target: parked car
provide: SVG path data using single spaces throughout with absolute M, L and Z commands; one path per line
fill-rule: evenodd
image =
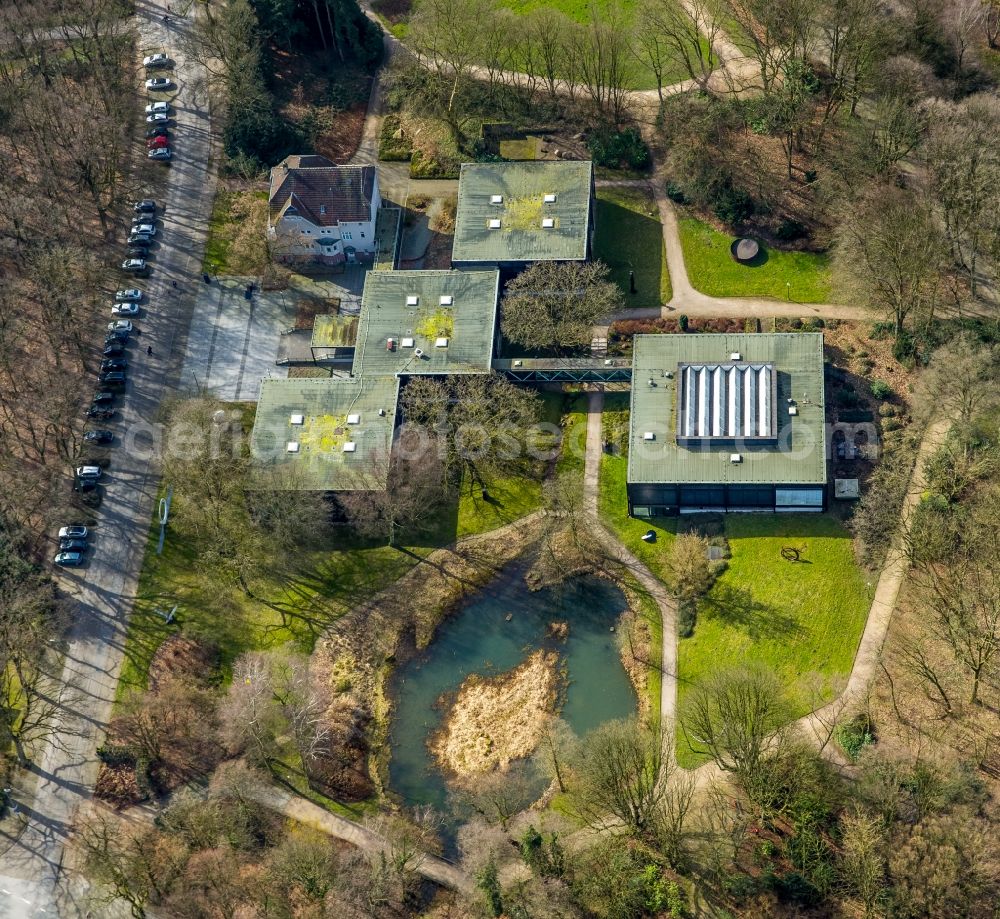
M 170 145 L 170 141 L 168 135 L 160 135 L 147 140 L 146 143 L 147 149 L 156 149 L 166 147 Z
M 160 124 L 149 128 L 146 131 L 146 138 L 153 138 L 161 136 L 165 136 L 169 137 L 169 130 L 167 126 Z
M 143 66 L 146 68 L 157 68 L 168 67 L 171 63 L 170 59 L 166 53 L 158 52 L 143 58 Z
M 137 303 L 142 301 L 144 294 L 142 290 L 133 288 L 116 291 L 115 298 L 116 302 L 130 302 Z
M 143 199 L 134 203 L 133 209 L 136 213 L 143 214 L 155 214 L 157 210 L 157 206 L 155 200 L 151 199 Z
M 73 491 L 85 494 L 96 492 L 98 487 L 97 481 L 90 479 L 75 479 L 73 485 Z
M 173 85 L 172 81 L 168 78 L 164 77 L 156 77 L 145 80 L 145 87 L 147 91 L 163 91 L 171 89 Z
M 54 564 L 65 567 L 76 567 L 83 564 L 84 557 L 82 553 L 73 551 L 61 552 L 54 557 Z
M 87 417 L 97 420 L 108 420 L 113 418 L 117 411 L 112 407 L 103 406 L 94 404 L 86 412 Z
M 60 539 L 59 548 L 62 551 L 70 551 L 85 552 L 89 545 L 85 539 L 75 538 Z
M 133 302 L 131 303 L 117 303 L 112 306 L 112 314 L 115 316 L 136 316 L 139 311 L 139 305 Z
M 169 122 L 170 117 L 167 113 L 162 112 L 158 112 L 146 115 L 146 124 L 160 124 L 164 125 Z
M 170 109 L 169 103 L 162 101 L 155 101 L 145 105 L 145 112 L 147 115 L 156 114 L 165 114 L 169 113 Z
M 87 539 L 89 536 L 89 530 L 87 526 L 83 525 L 68 525 L 61 528 L 58 533 L 59 539 L 74 538 Z
M 147 157 L 154 160 L 169 161 L 173 155 L 170 147 L 163 147 L 161 148 L 155 148 L 147 151 Z
M 127 380 L 127 374 L 123 371 L 108 371 L 99 374 L 99 383 L 103 386 L 116 389 L 122 389 L 126 386 Z
M 125 253 L 127 257 L 144 258 L 148 257 L 150 245 L 148 242 L 138 241 L 127 245 Z
M 120 357 L 115 357 L 102 360 L 101 367 L 101 372 L 114 371 L 122 371 L 127 370 L 127 360 Z
M 144 275 L 148 273 L 148 266 L 144 258 L 127 258 L 122 262 L 121 267 L 122 270 L 135 275 Z
M 106 341 L 101 354 L 105 357 L 114 357 L 123 354 L 125 351 L 125 343 L 116 338 L 112 338 L 110 341 Z
M 157 231 L 156 228 L 155 223 L 149 221 L 138 224 L 135 224 L 132 228 L 131 233 L 145 235 L 151 237 L 155 236 Z
M 84 443 L 103 446 L 112 443 L 114 439 L 114 435 L 112 431 L 105 429 L 95 429 L 85 432 L 83 439 Z
M 129 320 L 119 319 L 108 323 L 107 330 L 114 333 L 123 332 L 130 334 L 134 329 L 132 322 Z
M 103 472 L 102 466 L 97 465 L 83 465 L 76 468 L 75 473 L 78 479 L 101 479 Z
M 92 407 L 96 407 L 107 408 L 112 406 L 116 398 L 115 393 L 103 390 L 98 390 L 94 395 L 92 401 Z

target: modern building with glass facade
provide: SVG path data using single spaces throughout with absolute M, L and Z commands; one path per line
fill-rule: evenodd
M 690 512 L 821 511 L 826 507 L 826 469 L 823 340 L 821 333 L 713 334 L 639 335 L 634 338 L 627 488 L 630 515 L 644 517 Z

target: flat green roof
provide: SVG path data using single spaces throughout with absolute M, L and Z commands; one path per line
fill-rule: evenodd
M 773 334 L 675 334 L 639 335 L 634 338 L 629 451 L 627 482 L 632 483 L 823 484 L 826 480 L 823 338 L 822 333 L 777 333 Z M 677 366 L 684 364 L 721 365 L 728 367 L 772 365 L 776 379 L 775 408 L 776 444 L 708 438 L 698 444 L 677 444 L 677 389 L 681 378 Z M 738 463 L 730 460 L 736 452 L 742 457 Z
M 494 340 L 499 282 L 499 270 L 484 271 L 412 271 L 368 272 L 365 282 L 353 369 L 354 376 L 405 374 L 489 373 Z
M 299 378 L 263 380 L 251 440 L 251 455 L 262 471 L 275 473 L 274 486 L 285 489 L 336 491 L 385 490 L 387 463 L 392 443 L 398 393 L 398 379 L 384 376 L 364 378 Z
M 588 256 L 591 208 L 592 166 L 591 161 L 538 161 L 534 162 L 468 163 L 461 166 L 452 263 L 504 263 L 546 260 L 585 260 Z M 497 219 L 500 226 L 490 226 Z
M 353 347 L 356 343 L 358 324 L 358 317 L 339 314 L 324 314 L 315 317 L 311 339 L 310 346 L 324 348 Z

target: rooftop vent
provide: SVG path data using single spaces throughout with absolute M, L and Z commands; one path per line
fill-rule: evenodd
M 406 306 L 417 306 L 419 303 L 419 295 L 408 295 L 406 299 Z
M 542 228 L 554 228 L 554 218 L 543 218 L 542 223 Z
M 406 348 L 410 348 L 414 347 L 414 338 L 410 337 L 404 337 L 401 341 L 401 347 Z
M 342 447 L 342 451 L 346 453 L 352 453 L 356 451 L 356 443 L 352 441 L 346 441 Z
M 415 352 L 415 356 L 418 358 L 422 358 L 422 357 L 424 353 L 422 349 L 416 347 Z
M 291 441 L 286 444 L 286 452 L 291 453 L 299 453 L 299 442 Z
M 290 425 L 302 425 L 304 422 L 304 415 L 299 413 L 294 413 L 290 415 Z
M 395 351 L 395 341 L 392 337 L 388 337 L 386 344 L 386 351 Z
M 439 305 L 444 306 L 449 306 L 453 305 L 453 295 L 441 295 L 439 299 Z
M 546 193 L 543 198 L 544 203 L 556 203 L 556 194 L 552 193 Z
M 522 360 L 514 360 L 513 362 L 513 366 L 516 367 L 520 367 L 524 364 Z
M 798 414 L 797 407 L 793 405 L 788 408 L 788 413 L 790 416 L 794 416 Z
M 385 417 L 387 411 L 383 408 L 378 408 L 378 413 L 379 417 Z
M 643 439 L 646 441 L 655 441 L 655 433 L 650 431 L 646 431 L 648 432 L 644 432 Z
M 742 462 L 742 454 L 736 453 L 732 453 L 734 454 L 730 454 L 730 462 L 733 464 L 738 464 Z
M 738 352 L 731 352 L 730 355 L 730 361 L 741 361 L 741 354 Z
M 499 194 L 492 194 L 489 202 L 493 205 L 499 205 L 503 203 L 503 196 Z
M 499 229 L 501 226 L 501 221 L 499 218 L 489 219 L 489 225 L 488 223 L 490 229 Z
M 360 423 L 360 414 L 348 414 L 347 419 L 347 423 L 350 425 L 356 425 Z
M 435 348 L 448 348 L 449 339 L 446 337 L 438 337 L 435 341 Z

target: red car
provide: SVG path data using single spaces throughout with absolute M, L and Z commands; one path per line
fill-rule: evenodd
M 165 136 L 159 136 L 147 140 L 147 149 L 161 148 L 169 146 L 169 138 Z

